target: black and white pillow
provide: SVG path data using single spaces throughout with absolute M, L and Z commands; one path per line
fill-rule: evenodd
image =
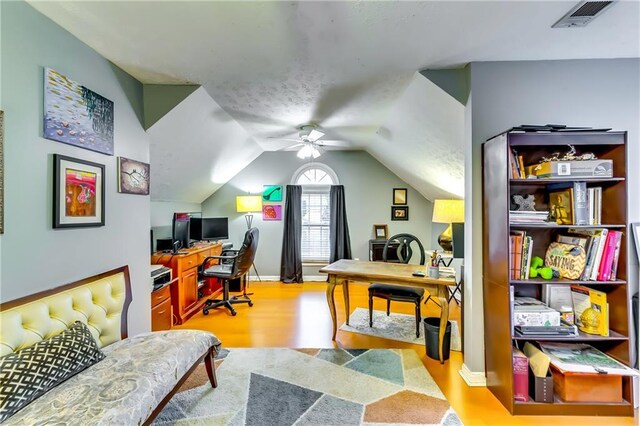
M 106 357 L 98 347 L 90 331 L 84 323 L 77 321 L 69 328 L 60 334 L 13 353 L 0 358 L 0 423 L 10 417 L 32 401 L 66 380 Z

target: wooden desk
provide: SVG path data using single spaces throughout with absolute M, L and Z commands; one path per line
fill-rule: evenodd
M 416 277 L 411 274 L 417 270 L 425 271 L 426 267 L 421 265 L 347 260 L 340 260 L 322 268 L 319 272 L 328 274 L 329 280 L 326 292 L 327 299 L 333 324 L 333 332 L 332 339 L 336 340 L 337 321 L 334 297 L 335 286 L 342 285 L 345 305 L 346 323 L 349 324 L 350 309 L 349 304 L 349 281 L 357 281 L 369 283 L 377 282 L 423 288 L 439 299 L 441 306 L 439 337 L 439 354 L 440 362 L 444 363 L 442 348 L 449 314 L 448 295 L 448 286 L 455 285 L 455 280 L 447 278 L 435 279 L 424 277 Z
M 198 246 L 187 250 L 180 250 L 181 254 L 176 255 L 158 252 L 153 254 L 151 258 L 151 264 L 161 264 L 172 269 L 173 277 L 178 279 L 171 284 L 171 302 L 177 324 L 183 324 L 187 319 L 200 310 L 206 300 L 218 291 L 220 287 L 216 279 L 211 279 L 203 285 L 199 284 L 197 267 L 203 262 L 206 257 L 220 255 L 222 245 L 217 243 Z

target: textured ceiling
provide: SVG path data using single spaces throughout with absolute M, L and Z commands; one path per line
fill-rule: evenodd
M 618 2 L 587 27 L 580 29 L 550 29 L 551 25 L 575 4 L 574 1 L 545 1 L 349 2 L 30 2 L 33 6 L 142 82 L 161 84 L 189 83 L 202 85 L 220 107 L 213 121 L 222 124 L 239 123 L 264 150 L 277 150 L 294 143 L 271 137 L 295 136 L 297 126 L 313 122 L 320 125 L 328 138 L 347 141 L 348 147 L 366 149 L 429 198 L 439 196 L 421 167 L 405 168 L 404 148 L 396 150 L 389 147 L 407 147 L 404 135 L 428 143 L 436 139 L 421 137 L 429 134 L 429 118 L 408 120 L 402 125 L 402 116 L 394 116 L 392 122 L 403 131 L 387 132 L 385 140 L 376 136 L 392 111 L 412 109 L 396 107 L 419 69 L 456 67 L 473 61 L 640 57 L 640 40 L 638 36 L 640 6 L 638 1 Z M 446 163 L 453 161 L 449 152 L 439 151 Z M 452 192 L 440 185 L 440 190 Z

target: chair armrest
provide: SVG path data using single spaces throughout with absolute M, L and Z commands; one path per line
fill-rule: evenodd
M 234 263 L 237 257 L 238 256 L 207 256 L 203 261 L 198 267 L 198 273 L 202 273 L 208 266 L 208 262 L 212 260 L 219 260 L 222 262 L 227 261 L 228 264 L 230 260 L 231 262 L 229 263 Z

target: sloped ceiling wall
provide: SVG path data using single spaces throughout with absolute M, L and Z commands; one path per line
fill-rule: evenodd
M 235 120 L 231 119 L 211 97 L 203 87 L 195 91 L 151 127 L 148 132 L 151 138 L 150 149 L 151 171 L 151 192 L 153 201 L 175 201 L 200 203 L 256 158 L 263 152 L 255 141 Z
M 370 154 L 422 194 L 426 198 L 433 201 L 437 198 L 462 198 L 464 194 L 464 106 L 421 74 L 416 73 L 408 87 L 389 112 L 384 123 L 366 149 Z

